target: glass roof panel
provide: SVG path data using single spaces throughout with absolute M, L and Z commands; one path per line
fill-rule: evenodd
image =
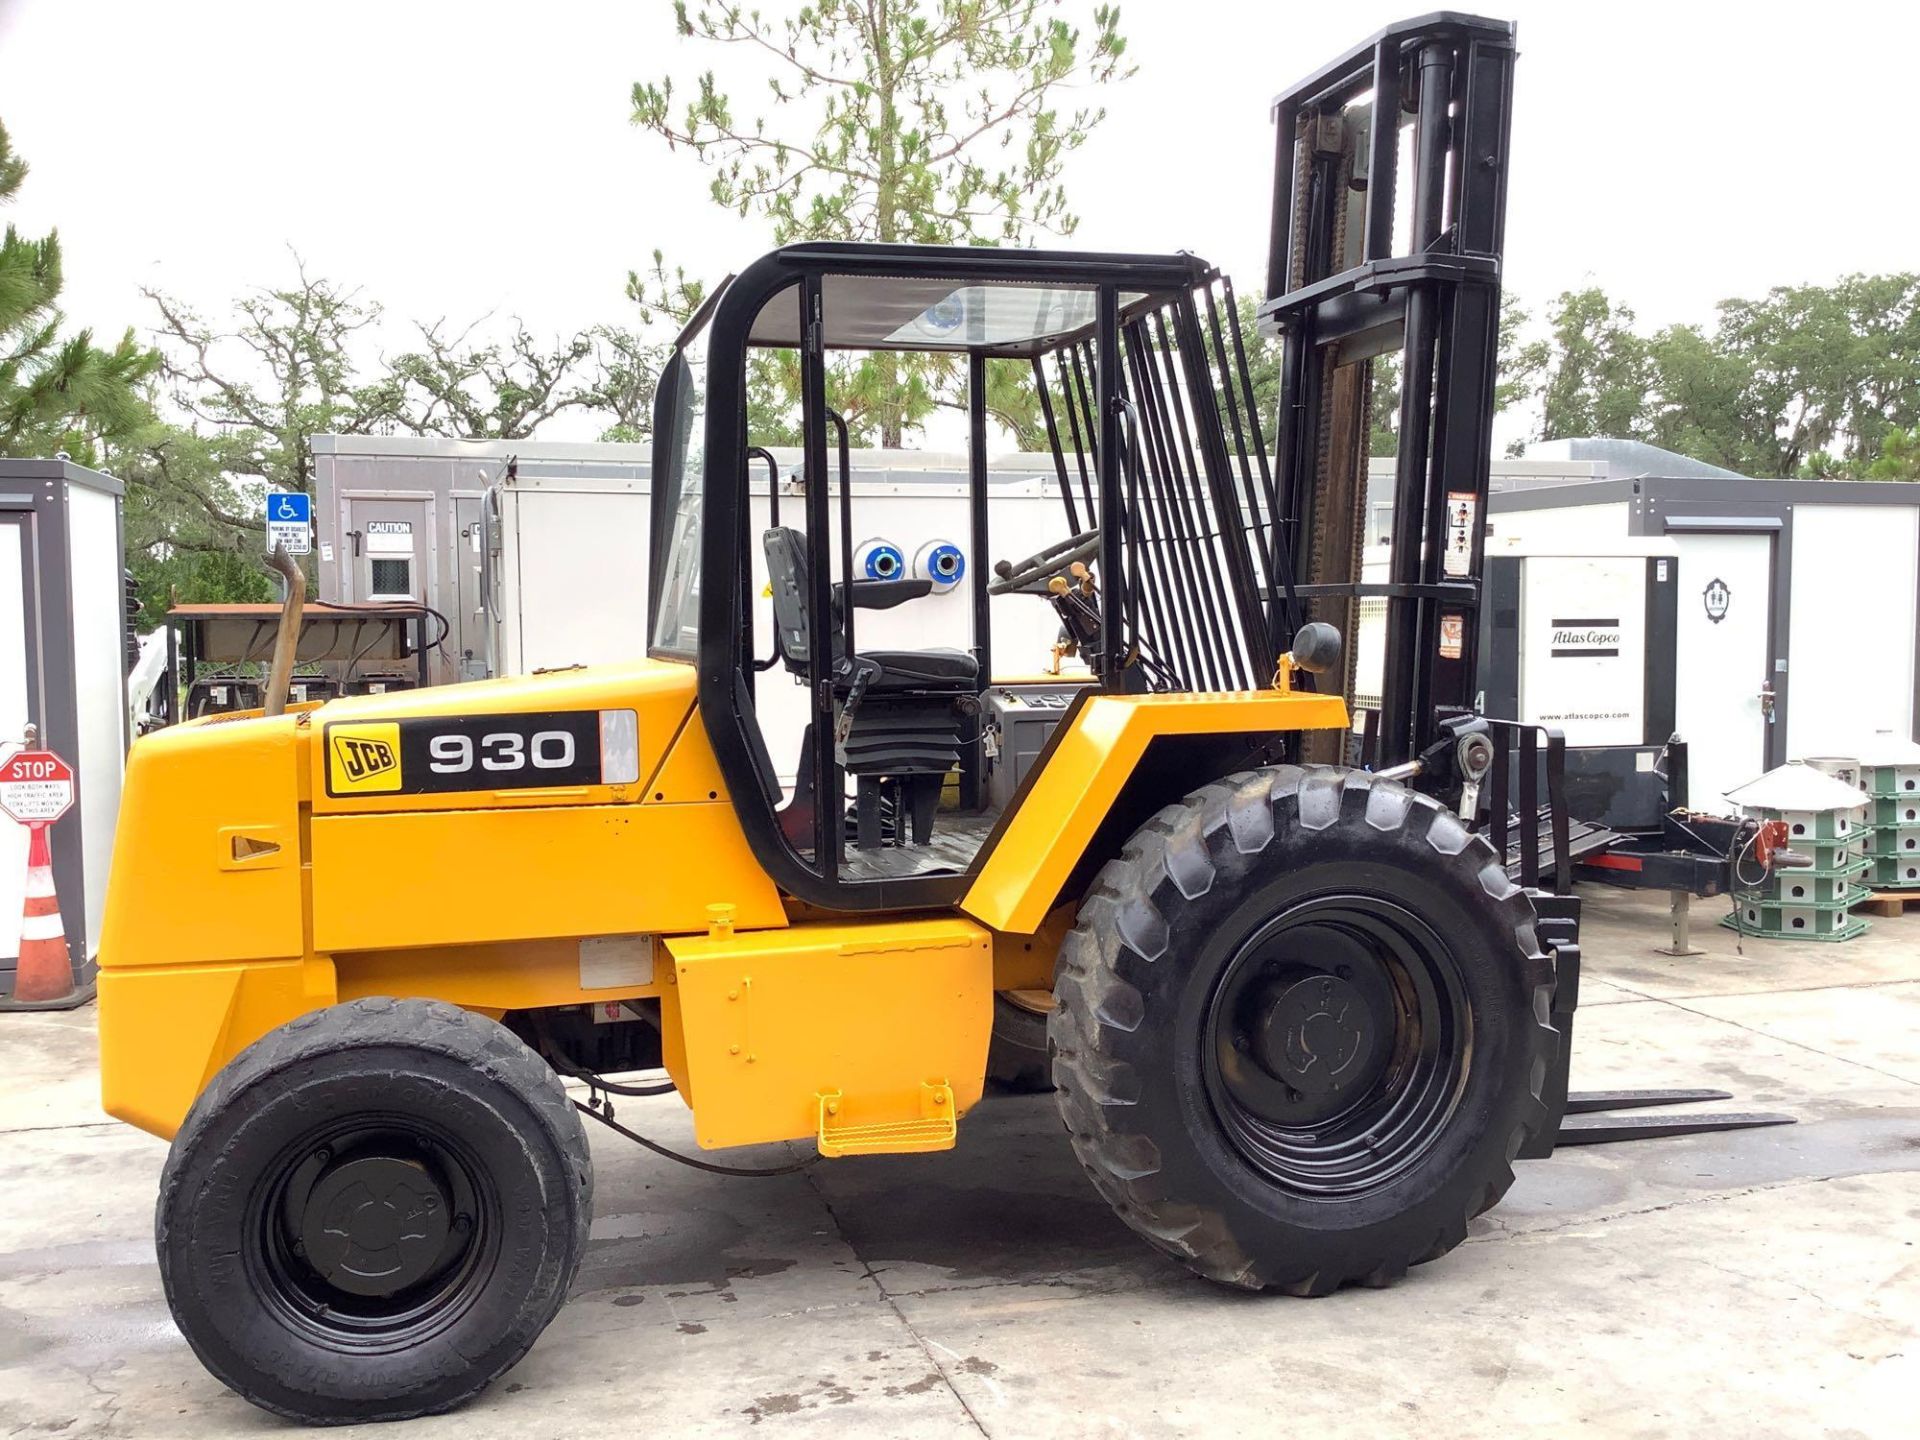
M 906 346 L 963 346 L 1015 344 L 1077 331 L 1094 323 L 1098 296 L 1092 289 L 1007 285 L 973 285 L 955 289 L 885 336 L 885 343 Z M 1138 293 L 1122 293 L 1119 299 L 1123 307 L 1143 297 Z
M 1094 323 L 1097 301 L 1096 288 L 1005 283 L 955 285 L 954 280 L 915 275 L 865 276 L 830 274 L 823 277 L 824 342 L 831 348 L 965 351 L 970 348 L 1043 349 L 1049 340 L 1084 330 Z M 800 324 L 795 292 L 789 287 L 767 301 L 751 326 L 750 343 L 781 346 L 798 344 Z M 1118 298 L 1123 310 L 1145 298 L 1145 291 L 1123 291 Z

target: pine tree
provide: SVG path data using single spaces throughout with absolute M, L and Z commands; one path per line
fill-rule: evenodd
M 157 354 L 137 344 L 131 327 L 111 351 L 95 347 L 90 329 L 62 336 L 63 317 L 58 306 L 63 281 L 61 251 L 57 230 L 37 239 L 24 237 L 10 224 L 0 244 L 0 454 L 19 457 L 65 453 L 83 464 L 98 465 L 112 448 L 151 422 L 143 384 L 158 366 Z M 28 172 L 27 163 L 14 152 L 4 125 L 0 125 L 0 205 L 14 200 Z
M 677 100 L 672 76 L 634 85 L 633 122 L 713 167 L 712 199 L 740 215 L 762 217 L 778 244 L 800 239 L 953 244 L 1026 244 L 1041 230 L 1069 236 L 1077 225 L 1062 179 L 1067 158 L 1105 117 L 1100 106 L 1057 109 L 1060 99 L 1131 75 L 1116 6 L 1096 5 L 1085 30 L 1062 18 L 1060 0 L 816 0 L 784 22 L 729 2 L 693 9 L 676 0 L 676 26 L 685 38 L 753 53 L 768 64 L 770 95 L 764 114 L 744 118 L 707 70 Z M 829 395 L 861 441 L 895 446 L 940 406 L 964 403 L 961 368 L 953 356 L 880 352 L 832 369 Z M 1033 399 L 1023 376 L 992 377 L 994 412 L 1018 434 L 1033 427 Z M 771 411 L 798 396 L 796 358 L 778 355 L 755 378 L 760 408 Z M 658 292 L 641 289 L 641 309 L 673 310 Z M 758 438 L 782 439 L 778 424 Z

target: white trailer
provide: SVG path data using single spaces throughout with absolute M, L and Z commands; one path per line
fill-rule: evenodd
M 1490 501 L 1487 553 L 1581 558 L 1617 554 L 1625 541 L 1662 541 L 1677 565 L 1671 710 L 1674 728 L 1690 742 L 1692 805 L 1731 814 L 1724 792 L 1792 758 L 1855 755 L 1878 732 L 1920 736 L 1920 484 L 1644 476 L 1495 494 Z M 1524 673 L 1541 641 L 1527 631 L 1515 659 Z
M 411 598 L 444 612 L 452 632 L 428 667 L 435 682 L 622 658 L 640 652 L 646 641 L 651 452 L 647 445 L 320 436 L 315 439 L 320 598 L 335 601 Z M 967 565 L 966 455 L 914 450 L 853 450 L 850 456 L 859 560 L 892 554 L 906 570 L 942 548 Z M 990 461 L 989 531 L 1003 558 L 1018 558 L 1066 535 L 1055 465 L 1047 454 L 1012 453 Z M 950 591 L 860 618 L 863 645 L 970 644 L 971 624 L 963 591 Z M 1050 608 L 1031 596 L 1008 596 L 990 604 L 997 679 L 1034 679 L 1046 664 L 1058 628 Z M 758 699 L 777 770 L 785 777 L 794 764 L 805 697 L 777 669 L 763 678 Z M 1491 490 L 1580 486 L 1606 473 L 1604 465 L 1587 460 L 1526 458 L 1492 463 Z M 771 451 L 778 494 L 762 461 L 752 476 L 752 524 L 771 524 L 777 499 L 789 524 L 799 514 L 798 449 Z M 1370 464 L 1366 525 L 1366 579 L 1384 579 L 1384 541 L 1390 529 L 1392 459 L 1376 458 Z M 1366 706 L 1376 690 L 1384 601 L 1362 600 L 1357 653 L 1357 702 Z M 757 654 L 772 654 L 767 612 L 757 613 Z M 765 586 L 764 555 L 752 545 L 755 593 Z
M 649 577 L 650 452 L 647 446 L 323 436 L 315 438 L 321 598 L 329 601 L 418 600 L 446 614 L 451 633 L 429 668 L 436 682 L 609 661 L 645 653 Z M 990 463 L 989 532 L 1003 552 L 983 559 L 969 553 L 965 455 L 936 452 L 853 450 L 850 459 L 857 567 L 865 574 L 890 564 L 934 580 L 934 593 L 892 610 L 861 613 L 862 648 L 968 647 L 974 637 L 964 576 L 969 565 L 1022 557 L 1066 536 L 1066 520 L 1051 455 L 1013 454 Z M 989 610 L 998 680 L 1032 680 L 1047 666 L 1059 623 L 1043 599 L 1016 594 L 993 599 Z M 806 709 L 804 692 L 776 665 L 760 678 L 757 703 L 777 773 L 788 783 L 797 762 Z M 776 522 L 800 525 L 803 499 L 798 449 L 776 449 L 753 472 L 751 516 L 756 533 Z M 756 655 L 773 654 L 770 601 L 755 607 Z M 753 594 L 766 593 L 765 554 L 751 545 Z M 1067 673 L 1086 673 L 1069 659 Z
M 529 495 L 524 529 L 533 546 L 526 558 L 539 584 L 552 549 L 540 543 L 547 536 L 566 534 L 560 576 L 591 587 L 596 609 L 572 614 L 570 625 L 587 626 L 620 592 L 595 582 L 602 575 L 624 576 L 645 557 L 644 498 L 648 471 L 646 446 L 591 443 L 462 441 L 429 437 L 314 436 L 318 598 L 342 604 L 413 599 L 445 615 L 449 634 L 429 658 L 428 679 L 435 684 L 511 672 L 498 659 L 504 636 L 500 611 L 488 609 L 484 593 L 491 559 L 486 548 L 488 498 L 513 489 L 512 541 L 522 532 L 519 500 Z M 638 503 L 639 527 L 628 534 L 623 501 Z M 523 555 L 516 543 L 510 560 L 518 567 Z M 555 589 L 553 604 L 562 605 L 567 590 Z M 544 619 L 532 616 L 537 635 Z

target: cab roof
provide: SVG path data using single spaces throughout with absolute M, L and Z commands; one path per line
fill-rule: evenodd
M 992 247 L 887 245 L 840 242 L 784 246 L 756 264 L 821 275 L 824 346 L 834 349 L 986 352 L 1018 356 L 1048 352 L 1093 330 L 1099 286 L 1115 285 L 1122 313 L 1147 306 L 1155 295 L 1204 283 L 1213 270 L 1195 256 L 1011 249 Z M 755 346 L 798 347 L 802 324 L 797 297 L 782 289 L 762 304 L 749 329 L 748 342 Z

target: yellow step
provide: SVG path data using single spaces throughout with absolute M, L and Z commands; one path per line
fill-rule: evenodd
M 857 1154 L 916 1153 L 944 1150 L 954 1147 L 957 1133 L 956 1107 L 951 1087 L 943 1082 L 921 1085 L 920 1117 L 910 1119 L 862 1123 L 846 1122 L 844 1098 L 840 1090 L 818 1092 L 818 1152 L 831 1159 Z

